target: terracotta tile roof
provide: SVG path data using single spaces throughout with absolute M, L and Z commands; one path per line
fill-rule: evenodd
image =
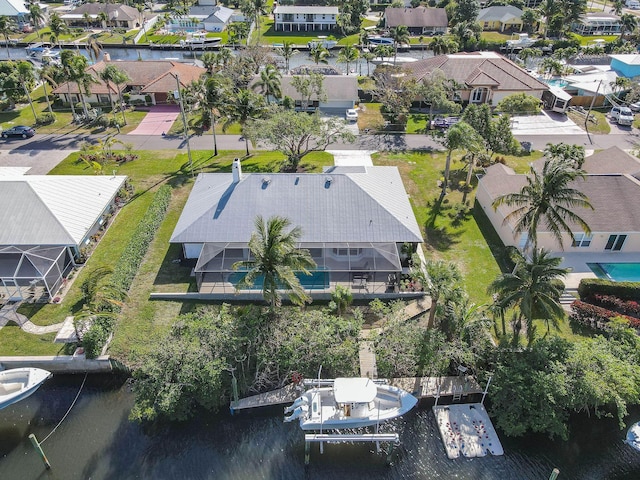
M 461 84 L 470 86 L 479 85 L 491 85 L 496 90 L 517 91 L 548 90 L 548 86 L 531 76 L 524 70 L 506 58 L 494 52 L 476 52 L 445 55 L 441 55 L 407 64 L 403 67 L 412 77 L 419 81 L 430 75 L 434 70 L 439 69 L 443 71 L 447 77 L 452 79 Z
M 205 72 L 203 68 L 172 61 L 103 61 L 88 68 L 87 71 L 98 80 L 97 84 L 92 85 L 90 89 L 91 93 L 107 93 L 107 87 L 99 78 L 99 73 L 109 64 L 114 65 L 127 74 L 131 80 L 127 82 L 127 86 L 136 86 L 141 87 L 143 93 L 165 93 L 176 88 L 175 78 L 170 74 L 178 74 L 181 86 L 186 86 L 198 78 Z M 64 94 L 69 92 L 66 82 L 53 90 L 54 94 Z M 72 81 L 69 86 L 71 93 L 78 93 L 78 87 Z M 112 92 L 116 92 L 115 88 L 111 84 Z
M 394 27 L 402 25 L 409 27 L 448 27 L 448 18 L 445 8 L 429 8 L 425 7 L 409 8 L 394 8 L 390 7 L 385 9 L 384 15 L 386 20 L 387 27 Z

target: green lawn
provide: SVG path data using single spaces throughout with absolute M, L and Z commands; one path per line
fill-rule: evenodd
M 486 32 L 481 32 L 481 39 L 492 42 L 505 42 L 508 40 L 514 38 L 509 34 L 504 34 L 497 32 L 490 31 Z
M 148 302 L 148 294 L 152 291 L 187 291 L 192 285 L 193 280 L 189 275 L 189 269 L 180 268 L 170 261 L 180 255 L 175 247 L 170 247 L 168 241 L 190 191 L 193 182 L 186 153 L 168 151 L 144 151 L 139 153 L 140 159 L 115 168 L 117 174 L 128 175 L 135 190 L 134 198 L 118 213 L 84 268 L 80 271 L 60 304 L 23 304 L 19 311 L 29 317 L 32 322 L 38 325 L 50 325 L 63 321 L 65 317 L 76 313 L 82 308 L 80 287 L 87 274 L 100 265 L 112 265 L 120 256 L 137 225 L 147 210 L 155 192 L 160 185 L 167 183 L 173 187 L 172 202 L 168 214 L 132 287 L 114 339 L 114 352 L 123 358 L 129 358 L 135 349 L 146 344 L 148 337 L 156 328 L 162 330 L 180 311 L 190 307 L 179 302 Z M 29 354 L 56 354 L 61 347 L 50 342 L 56 335 L 48 335 L 44 341 L 41 336 L 27 334 L 16 328 L 2 328 L 0 332 L 0 355 Z M 221 151 L 218 157 L 212 157 L 210 151 L 193 151 L 194 173 L 230 171 L 233 159 L 244 154 L 239 151 Z M 277 152 L 259 152 L 244 160 L 243 168 L 246 172 L 277 171 L 285 157 Z M 52 175 L 80 175 L 93 173 L 83 164 L 77 162 L 78 153 L 74 153 L 52 170 Z M 308 171 L 321 171 L 321 166 L 334 164 L 332 156 L 325 152 L 314 152 L 303 159 L 300 165 Z
M 456 189 L 450 190 L 442 204 L 438 206 L 436 201 L 440 192 L 437 181 L 443 176 L 446 154 L 442 152 L 409 152 L 405 153 L 378 153 L 373 156 L 375 165 L 394 165 L 399 168 L 419 225 L 424 235 L 427 258 L 437 258 L 456 262 L 463 273 L 465 286 L 472 300 L 479 304 L 487 303 L 491 300 L 486 291 L 487 285 L 508 265 L 502 242 L 480 208 L 474 206 L 475 191 L 470 193 L 467 201 L 471 208 L 467 214 L 457 218 L 455 209 L 461 205 L 462 192 Z M 451 185 L 455 186 L 466 177 L 466 172 L 459 160 L 463 152 L 457 151 L 453 156 L 451 176 Z M 521 157 L 506 156 L 506 162 L 517 171 L 529 170 L 525 165 L 541 156 L 540 151 L 532 155 Z
M 319 35 L 331 35 L 337 40 L 339 45 L 343 46 L 348 45 L 353 45 L 358 43 L 358 34 L 347 36 L 340 35 L 336 32 L 333 33 L 324 31 L 300 32 L 276 32 L 274 28 L 274 21 L 272 18 L 262 17 L 260 31 L 260 39 L 262 43 L 269 44 L 291 42 L 295 45 L 299 45 L 306 46 L 310 40 L 317 39 Z M 258 33 L 257 30 L 253 32 L 252 41 L 258 41 Z
M 594 134 L 606 134 L 610 133 L 611 128 L 609 124 L 606 119 L 606 115 L 603 113 L 594 110 L 590 113 L 595 117 L 597 123 L 589 122 L 588 127 L 589 133 Z M 585 117 L 578 114 L 574 112 L 568 111 L 566 115 L 580 127 L 584 129 L 585 123 Z
M 607 43 L 616 41 L 620 37 L 617 35 L 591 36 L 589 35 L 585 36 L 579 35 L 575 33 L 570 33 L 571 36 L 579 41 L 581 46 L 593 45 L 595 40 L 603 40 Z
M 124 35 L 110 31 L 105 31 L 99 34 L 97 38 L 97 41 L 103 44 L 114 44 L 118 45 L 127 43 L 132 44 L 135 37 L 138 33 L 139 29 L 127 31 Z

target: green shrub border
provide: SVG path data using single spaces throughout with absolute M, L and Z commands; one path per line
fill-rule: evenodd
M 631 300 L 640 301 L 640 282 L 616 282 L 605 279 L 581 279 L 578 289 L 578 293 L 581 300 L 587 301 L 596 294 L 614 296 L 623 300 Z
M 145 215 L 139 224 L 114 268 L 110 282 L 124 291 L 128 291 L 155 235 L 166 215 L 169 205 L 172 191 L 170 186 L 164 184 L 156 193 Z M 113 328 L 113 323 L 105 319 L 96 320 L 85 334 L 86 342 L 82 341 L 87 358 L 94 358 L 99 354 L 102 347 L 107 340 Z M 118 313 L 118 308 L 114 306 L 114 313 Z

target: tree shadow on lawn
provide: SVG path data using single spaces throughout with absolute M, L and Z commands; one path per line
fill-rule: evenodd
M 480 205 L 477 201 L 475 201 L 472 213 L 478 227 L 500 269 L 503 273 L 513 271 L 514 265 L 508 254 L 508 250 L 502 241 Z
M 183 258 L 182 250 L 182 246 L 178 244 L 170 244 L 166 254 L 154 279 L 153 285 L 163 285 L 181 283 L 189 283 L 188 291 L 193 292 L 197 291 L 195 277 L 190 276 L 191 271 L 195 266 L 195 261 L 187 260 Z
M 435 198 L 427 203 L 429 214 L 428 218 L 424 226 L 426 244 L 437 251 L 443 252 L 448 250 L 458 243 L 463 231 L 451 231 L 451 227 L 456 227 L 444 218 L 444 214 L 452 208 L 447 199 L 440 200 L 439 198 Z M 436 226 L 436 221 L 440 216 L 448 223 L 445 225 Z

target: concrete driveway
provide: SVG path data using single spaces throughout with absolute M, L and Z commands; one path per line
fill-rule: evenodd
M 177 105 L 157 105 L 149 107 L 149 111 L 136 129 L 129 133 L 129 135 L 156 135 L 160 136 L 164 133 L 168 133 L 170 129 L 180 113 L 180 107 Z
M 512 131 L 514 135 L 584 135 L 586 132 L 565 115 L 544 111 L 537 115 L 515 116 L 511 117 Z
M 334 166 L 373 166 L 371 155 L 376 150 L 328 150 L 326 151 L 334 156 Z
M 14 167 L 6 170 L 4 174 L 9 173 L 14 174 L 25 173 L 31 175 L 45 175 L 59 163 L 75 150 L 0 150 L 0 167 Z

